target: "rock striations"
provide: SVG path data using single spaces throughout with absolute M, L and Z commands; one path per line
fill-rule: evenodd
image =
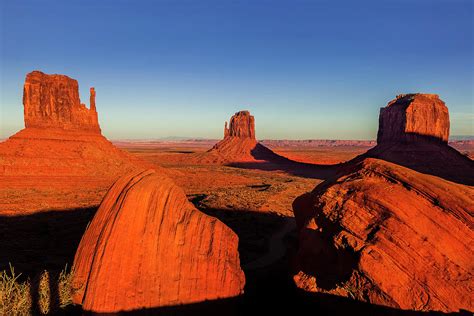
M 76 290 L 74 302 L 83 305 L 83 310 L 95 312 L 114 312 L 136 310 L 191 303 L 236 296 L 243 292 L 245 278 L 240 266 L 238 248 L 238 238 L 234 232 L 218 220 L 200 212 L 188 201 L 184 192 L 168 178 L 151 170 L 129 174 L 119 179 L 108 192 L 95 216 L 82 238 L 74 260 L 74 278 L 73 283 Z
M 319 185 L 311 192 L 296 199 L 293 206 L 299 232 L 299 248 L 296 258 L 294 280 L 299 287 L 308 291 L 325 292 L 350 297 L 367 302 L 405 309 L 426 311 L 431 310 L 445 311 L 474 310 L 474 303 L 472 299 L 474 224 L 472 211 L 474 207 L 474 188 L 465 184 L 474 177 L 472 161 L 462 156 L 446 144 L 449 124 L 447 109 L 436 95 L 402 95 L 381 111 L 378 142 L 377 147 L 347 163 L 339 173 Z M 436 159 L 426 159 L 426 153 L 430 151 L 444 158 L 444 171 L 434 172 L 442 167 Z M 432 172 L 426 172 L 418 168 L 423 163 Z M 386 161 L 389 156 L 395 156 L 396 163 Z

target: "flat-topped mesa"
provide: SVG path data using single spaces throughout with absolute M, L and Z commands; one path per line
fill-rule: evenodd
M 50 128 L 60 128 L 68 130 L 78 130 L 97 133 L 101 132 L 98 121 L 98 117 L 95 104 L 95 92 L 94 88 L 90 88 L 90 109 L 80 102 L 79 93 L 79 86 L 77 81 L 64 75 L 55 74 L 51 75 L 45 74 L 39 71 L 34 71 L 26 75 L 23 98 L 25 127 Z
M 234 114 L 230 119 L 229 128 L 227 128 L 227 122 L 225 123 L 224 134 L 224 138 L 229 137 L 233 137 L 248 138 L 255 139 L 255 125 L 254 116 L 250 115 L 249 111 L 239 111 Z
M 444 143 L 448 143 L 450 125 L 448 109 L 443 101 L 435 94 L 405 94 L 399 95 L 393 100 L 388 103 L 386 107 L 380 109 L 379 122 L 379 128 L 377 138 L 377 144 L 394 143 L 409 143 L 423 141 L 432 141 Z

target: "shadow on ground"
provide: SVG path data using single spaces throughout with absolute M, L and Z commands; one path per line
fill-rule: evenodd
M 270 239 L 274 233 L 278 231 L 284 224 L 287 217 L 272 213 L 243 210 L 230 210 L 209 208 L 205 208 L 200 210 L 209 215 L 216 217 L 233 230 L 239 237 L 239 251 L 241 266 L 243 267 L 259 258 L 263 256 L 269 251 L 270 243 Z
M 283 238 L 287 247 L 287 254 L 263 268 L 244 270 L 246 277 L 245 293 L 239 297 L 184 305 L 130 311 L 119 313 L 123 315 L 251 315 L 263 310 L 266 314 L 279 314 L 289 309 L 293 315 L 310 313 L 320 315 L 444 315 L 440 313 L 427 313 L 402 310 L 369 304 L 333 295 L 305 293 L 295 287 L 289 275 L 290 260 L 296 247 L 297 239 L 293 232 Z M 67 264 L 71 264 L 77 247 L 84 231 L 96 210 L 96 208 L 46 212 L 27 216 L 9 217 L 0 217 L 0 270 L 7 268 L 9 262 L 26 277 L 33 277 L 43 270 L 60 271 Z M 215 216 L 232 228 L 239 235 L 240 241 L 239 248 L 242 258 L 242 264 L 267 251 L 269 238 L 282 224 L 286 219 L 275 214 L 235 210 L 205 209 L 206 214 Z M 86 314 L 77 306 L 71 306 L 59 313 L 66 315 L 77 315 Z M 57 296 L 53 295 L 50 304 L 57 304 Z M 32 297 L 35 301 L 35 284 L 33 283 Z M 52 293 L 57 293 L 57 288 L 51 288 Z
M 227 164 L 227 166 L 245 169 L 252 169 L 268 171 L 282 171 L 292 175 L 314 179 L 320 179 L 324 180 L 334 175 L 340 168 L 341 164 L 329 165 L 322 165 L 293 161 L 274 152 L 258 142 L 255 147 L 251 152 L 252 157 L 259 161 L 251 162 L 235 162 Z
M 59 271 L 72 264 L 77 247 L 88 224 L 98 208 L 83 208 L 81 209 L 54 211 L 47 211 L 25 216 L 0 216 L 0 270 L 8 269 L 10 262 L 15 269 L 15 272 L 20 273 L 25 277 L 33 277 L 44 270 L 51 271 Z
M 449 181 L 471 186 L 474 185 L 474 161 L 448 145 L 440 142 L 435 138 L 423 135 L 415 134 L 411 135 L 417 139 L 417 143 L 409 142 L 400 142 L 378 145 L 370 149 L 365 153 L 358 156 L 344 163 L 329 165 L 325 165 L 297 162 L 277 154 L 259 142 L 251 152 L 255 162 L 235 162 L 227 164 L 227 166 L 246 169 L 252 169 L 268 171 L 282 171 L 292 175 L 308 178 L 325 180 L 335 175 L 346 166 L 356 163 L 366 158 L 377 158 L 403 166 L 425 174 L 433 175 Z
M 365 153 L 353 159 L 356 162 L 368 158 L 377 158 L 409 168 L 421 173 L 427 174 L 439 177 L 449 181 L 465 185 L 474 186 L 474 161 L 446 144 L 437 142 L 426 136 L 416 136 L 426 141 L 414 144 L 410 143 L 390 144 L 378 145 Z
M 335 316 L 357 315 L 372 316 L 414 316 L 449 315 L 462 315 L 470 316 L 471 312 L 463 311 L 456 313 L 426 312 L 421 312 L 406 310 L 401 310 L 382 306 L 363 303 L 349 299 L 326 294 L 320 294 L 310 295 L 296 292 L 291 295 L 280 295 L 266 298 L 255 304 L 255 301 L 249 302 L 247 294 L 239 297 L 191 304 L 180 306 L 174 306 L 136 310 L 113 314 L 105 313 L 84 313 L 84 315 L 199 315 L 233 315 L 237 316 L 244 315 L 254 315 L 258 313 L 265 315 L 320 315 L 324 316 L 328 315 Z
M 60 309 L 58 282 L 60 272 L 66 268 L 71 269 L 76 249 L 89 222 L 95 214 L 97 207 L 67 210 L 45 211 L 34 214 L 22 216 L 0 216 L 0 271 L 5 270 L 9 271 L 9 263 L 13 267 L 16 275 L 20 275 L 19 281 L 29 280 L 31 285 L 29 292 L 32 304 L 32 314 L 37 315 L 41 314 L 39 305 L 40 295 L 40 278 L 43 271 L 48 271 L 49 279 L 48 285 L 50 290 L 49 309 L 56 312 L 50 314 L 81 314 L 80 308 L 70 307 L 66 309 Z

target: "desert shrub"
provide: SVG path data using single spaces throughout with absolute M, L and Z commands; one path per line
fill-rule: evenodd
M 67 264 L 66 266 L 60 273 L 58 279 L 58 290 L 60 307 L 63 308 L 67 307 L 67 306 L 72 304 L 72 297 L 73 293 L 72 286 L 72 279 L 73 273 L 72 269 L 68 274 L 67 269 Z
M 31 305 L 30 286 L 28 282 L 19 282 L 18 279 L 21 275 L 21 274 L 16 275 L 14 269 L 10 263 L 9 267 L 10 271 L 5 270 L 0 273 L 0 315 L 27 315 L 31 314 Z
M 72 272 L 67 272 L 67 265 L 60 273 L 54 272 L 44 271 L 32 280 L 20 281 L 21 274 L 16 274 L 13 267 L 10 265 L 9 270 L 0 271 L 0 315 L 26 315 L 41 314 L 45 315 L 52 314 L 59 309 L 63 309 L 72 304 L 72 290 L 71 286 L 72 276 Z M 50 286 L 50 282 L 57 282 L 54 287 Z M 51 291 L 52 288 L 58 290 L 53 293 Z M 32 297 L 34 297 L 35 303 Z
M 40 274 L 39 279 L 38 285 L 37 302 L 37 307 L 39 310 L 40 314 L 46 315 L 50 312 L 51 308 L 50 304 L 51 298 L 50 286 L 49 285 L 50 279 L 50 275 L 48 271 L 42 271 L 44 272 Z

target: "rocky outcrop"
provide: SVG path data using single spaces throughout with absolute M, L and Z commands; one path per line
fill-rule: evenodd
M 238 250 L 238 238 L 235 233 L 217 219 L 201 213 L 188 201 L 184 192 L 168 178 L 150 170 L 130 174 L 119 179 L 108 192 L 95 216 L 82 238 L 74 260 L 74 278 L 73 283 L 76 290 L 74 302 L 83 305 L 83 310 L 97 312 L 114 312 L 183 304 L 236 296 L 242 293 L 245 281 L 240 265 Z
M 139 160 L 116 148 L 100 132 L 100 127 L 98 123 L 95 99 L 96 93 L 94 88 L 90 88 L 90 110 L 80 103 L 77 81 L 63 75 L 48 75 L 38 71 L 33 71 L 26 76 L 23 99 L 25 118 L 25 128 L 12 136 L 5 142 L 0 144 L 0 174 L 11 175 L 28 175 L 77 176 L 81 175 L 94 176 L 99 175 L 114 178 L 129 172 L 141 164 Z
M 378 134 L 377 139 L 377 144 L 408 142 L 415 142 L 431 140 L 438 141 L 444 143 L 448 143 L 450 125 L 448 109 L 443 101 L 435 94 L 418 94 L 408 94 L 398 95 L 395 100 L 390 101 L 386 107 L 380 109 Z
M 397 96 L 397 98 L 388 103 L 386 107 L 381 109 L 379 120 L 379 125 L 377 145 L 366 153 L 362 155 L 361 159 L 369 157 L 381 159 L 401 165 L 423 173 L 435 175 L 448 180 L 464 184 L 474 185 L 474 165 L 473 161 L 447 144 L 449 135 L 449 114 L 448 109 L 444 102 L 439 99 L 438 95 L 430 94 L 406 94 Z
M 210 149 L 207 154 L 200 159 L 205 161 L 209 160 L 220 163 L 225 162 L 250 161 L 256 160 L 254 156 L 256 150 L 258 150 L 257 145 L 258 143 L 255 137 L 255 121 L 253 116 L 247 111 L 238 111 L 231 117 L 229 126 L 225 121 L 224 132 L 224 138 Z
M 229 137 L 233 137 L 248 138 L 255 139 L 255 125 L 254 116 L 250 115 L 249 111 L 239 111 L 232 116 L 230 120 L 229 128 L 227 128 L 227 122 L 225 122 L 224 138 Z
M 353 298 L 358 300 L 405 309 L 426 311 L 435 310 L 447 312 L 462 309 L 473 310 L 474 306 L 472 298 L 474 265 L 472 261 L 474 240 L 472 211 L 474 207 L 474 189 L 470 185 L 474 178 L 473 162 L 446 144 L 449 133 L 449 117 L 446 105 L 435 95 L 401 95 L 381 111 L 377 146 L 345 164 L 337 174 L 319 185 L 312 192 L 295 199 L 293 206 L 299 232 L 299 248 L 296 260 L 294 279 L 297 286 L 308 291 L 329 293 Z
M 23 98 L 25 127 L 46 128 L 60 128 L 70 130 L 78 130 L 90 132 L 100 133 L 100 129 L 98 121 L 98 117 L 95 105 L 95 90 L 91 87 L 90 102 L 90 109 L 80 102 L 78 82 L 64 75 L 51 75 L 45 74 L 39 71 L 34 71 L 26 75 Z
M 231 164 L 236 166 L 241 163 L 260 163 L 264 161 L 268 163 L 287 164 L 290 160 L 277 154 L 257 141 L 255 135 L 255 118 L 247 111 L 238 111 L 231 117 L 229 126 L 225 121 L 224 132 L 224 138 L 216 144 L 209 150 L 205 153 L 201 153 L 197 154 L 193 157 L 186 157 L 187 161 L 193 160 L 201 163 L 224 164 Z
M 472 212 L 474 208 L 474 189 L 377 159 L 365 159 L 332 179 L 320 184 L 314 191 L 295 200 L 293 207 L 299 230 L 300 245 L 296 260 L 295 282 L 302 289 L 315 292 L 327 292 L 372 303 L 413 310 L 457 311 L 461 309 L 474 310 L 472 297 L 474 265 L 472 261 L 474 240 Z
M 96 206 L 112 183 L 119 177 L 134 170 L 147 168 L 149 164 L 117 148 L 101 134 L 97 118 L 95 99 L 95 89 L 91 87 L 90 110 L 80 104 L 77 81 L 63 75 L 47 75 L 36 70 L 26 76 L 23 99 L 25 119 L 25 128 L 10 137 L 4 142 L 0 143 L 0 177 L 11 177 L 15 179 L 15 190 L 22 192 L 22 199 L 16 199 L 15 205 L 21 205 L 21 212 L 35 212 L 50 208 L 68 208 Z M 58 195 L 45 196 L 40 191 L 53 192 L 51 185 L 57 188 Z M 35 190 L 31 190 L 31 182 L 35 183 Z M 25 210 L 24 205 L 29 205 Z

